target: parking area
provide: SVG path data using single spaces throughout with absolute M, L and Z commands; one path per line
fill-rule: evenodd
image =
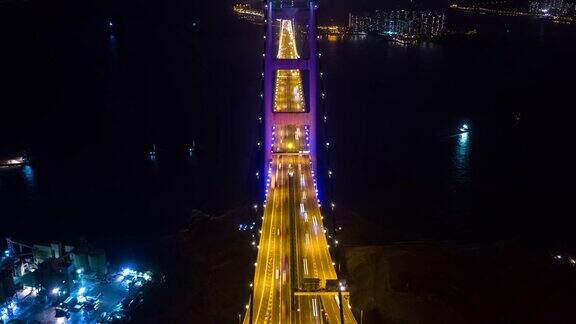
M 1 323 L 56 323 L 60 324 L 69 323 L 122 323 L 130 320 L 130 314 L 142 304 L 146 292 L 153 280 L 151 272 L 140 272 L 130 269 L 122 269 L 103 278 L 98 278 L 88 275 L 82 276 L 69 292 L 64 288 L 56 287 L 49 290 L 43 290 L 27 287 L 19 291 L 10 303 L 3 307 L 0 316 Z

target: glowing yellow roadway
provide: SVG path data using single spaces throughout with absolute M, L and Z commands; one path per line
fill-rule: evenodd
M 252 307 L 252 323 L 340 323 L 340 312 L 342 307 L 345 323 L 356 323 L 351 311 L 347 294 L 342 300 L 342 306 L 336 292 L 326 292 L 326 281 L 337 279 L 319 206 L 311 160 L 309 154 L 296 152 L 306 152 L 306 144 L 302 141 L 304 125 L 276 125 L 277 140 L 276 152 L 270 162 L 268 187 L 258 247 L 258 255 L 255 267 L 254 289 Z M 277 88 L 274 107 L 279 107 L 281 112 L 292 112 L 296 106 L 290 103 L 300 102 L 303 106 L 302 85 L 299 70 L 278 71 Z M 292 22 L 288 20 L 282 20 L 279 51 L 279 58 L 298 58 Z M 249 323 L 250 308 L 243 319 L 245 324 Z M 317 282 L 311 290 L 307 285 L 311 282 Z M 287 88 L 287 92 L 278 92 L 279 88 Z M 297 147 L 290 148 L 290 142 Z
M 326 280 L 338 278 L 331 258 L 322 216 L 319 209 L 310 158 L 307 154 L 276 154 L 272 162 L 270 182 L 258 247 L 258 256 L 255 273 L 253 309 L 253 323 L 340 323 L 340 305 L 337 293 L 299 296 L 294 297 L 293 292 L 302 291 L 303 283 L 306 279 L 315 278 L 320 280 L 320 289 L 326 288 Z M 349 307 L 348 296 L 343 300 L 345 323 L 356 323 Z M 244 323 L 249 322 L 249 315 L 247 311 Z
M 302 112 L 306 111 L 301 74 L 299 70 L 278 70 L 277 75 L 275 89 L 275 95 L 274 112 Z M 292 21 L 288 20 L 281 20 L 281 31 L 279 39 L 279 49 L 277 57 L 280 59 L 298 59 L 299 55 L 296 47 L 296 43 Z
M 297 183 L 297 189 L 294 193 L 297 197 L 299 202 L 298 213 L 298 250 L 301 258 L 298 265 L 302 274 L 302 278 L 315 278 L 320 279 L 320 289 L 326 288 L 326 280 L 337 279 L 335 268 L 330 255 L 328 242 L 326 238 L 326 232 L 318 202 L 310 160 L 306 154 L 298 159 L 297 170 L 294 176 Z M 340 311 L 338 294 L 317 296 L 304 296 L 298 297 L 296 311 L 299 318 L 298 323 L 340 323 Z M 345 323 L 356 323 L 346 297 L 344 301 L 344 317 Z
M 309 147 L 307 143 L 309 136 L 308 130 L 304 126 L 288 125 L 277 125 L 274 131 L 274 145 L 273 149 L 275 153 L 280 153 L 284 152 L 289 153 L 296 153 L 309 151 Z
M 274 176 L 274 184 L 270 188 L 264 213 L 258 248 L 258 256 L 255 273 L 253 309 L 254 323 L 291 323 L 291 298 L 292 293 L 289 263 L 290 251 L 290 224 L 287 216 L 290 212 L 289 207 L 288 174 L 286 165 L 283 170 L 280 157 L 273 164 L 271 171 Z

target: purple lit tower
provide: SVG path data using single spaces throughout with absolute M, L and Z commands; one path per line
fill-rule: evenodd
M 267 0 L 264 4 L 264 17 L 266 26 L 264 86 L 265 152 L 265 166 L 267 167 L 272 158 L 274 152 L 273 145 L 273 133 L 275 128 L 285 126 L 307 127 L 309 134 L 309 146 L 303 151 L 308 151 L 312 160 L 314 170 L 316 170 L 316 164 L 317 142 L 316 137 L 317 121 L 317 96 L 318 60 L 316 15 L 317 5 L 315 1 L 290 0 L 278 1 Z M 298 70 L 300 74 L 308 76 L 308 82 L 301 85 L 304 94 L 305 108 L 301 111 L 275 111 L 275 87 L 278 71 L 289 71 Z M 285 21 L 289 21 L 293 36 L 304 36 L 304 41 L 297 42 L 305 51 L 304 55 L 293 58 L 279 58 L 280 31 Z

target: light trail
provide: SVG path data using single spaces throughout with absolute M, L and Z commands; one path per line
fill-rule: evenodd
M 303 88 L 301 74 L 299 70 L 277 70 L 276 77 L 274 109 L 275 112 L 302 112 L 306 111 L 305 98 L 303 92 Z M 282 20 L 280 24 L 281 28 L 279 39 L 279 47 L 277 59 L 296 59 L 300 58 L 296 46 L 293 24 L 292 20 Z
M 310 136 L 308 125 L 281 124 L 273 126 L 273 137 L 272 156 L 268 173 L 269 177 L 258 246 L 258 255 L 255 267 L 255 272 L 252 310 L 253 314 L 252 323 L 340 323 L 341 307 L 346 324 L 356 322 L 349 306 L 349 295 L 344 296 L 342 306 L 337 291 L 328 291 L 327 282 L 337 280 L 336 270 L 331 257 L 322 215 L 320 210 L 312 159 L 308 149 Z M 278 70 L 274 100 L 274 111 L 284 113 L 305 112 L 305 105 L 300 70 Z M 278 59 L 298 59 L 299 55 L 296 46 L 294 23 L 290 20 L 280 20 Z M 250 324 L 249 308 L 244 319 L 244 324 Z

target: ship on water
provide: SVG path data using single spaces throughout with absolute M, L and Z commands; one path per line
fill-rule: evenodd
M 5 168 L 13 167 L 17 167 L 25 165 L 29 163 L 29 159 L 27 155 L 24 153 L 22 154 L 4 157 L 0 157 L 0 167 Z

